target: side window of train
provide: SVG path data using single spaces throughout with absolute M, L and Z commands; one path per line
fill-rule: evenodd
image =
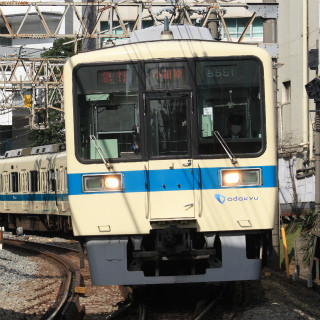
M 10 187 L 10 174 L 8 172 L 4 172 L 3 175 L 3 193 L 9 193 Z
M 55 173 L 54 169 L 50 169 L 47 173 L 48 179 L 48 183 L 49 191 L 54 192 L 56 190 L 56 186 Z
M 40 190 L 41 192 L 45 192 L 48 191 L 48 182 L 47 184 L 48 178 L 48 174 L 46 169 L 40 169 Z
M 67 168 L 64 168 L 64 176 L 65 184 L 64 182 L 65 189 L 63 190 L 68 191 L 68 187 L 67 172 Z
M 64 171 L 63 167 L 60 167 L 60 172 L 59 176 L 60 180 L 60 191 L 63 192 L 65 188 L 64 179 Z
M 56 188 L 57 192 L 60 191 L 60 182 L 59 173 L 59 169 L 56 169 L 55 175 L 56 183 Z
M 20 184 L 21 192 L 25 193 L 29 192 L 28 175 L 28 173 L 24 170 L 23 169 L 20 173 Z
M 19 173 L 17 172 L 11 172 L 11 192 L 15 193 L 19 191 Z
M 31 171 L 30 172 L 30 191 L 33 192 L 38 192 L 39 188 L 38 190 L 38 171 L 34 170 L 33 170 Z

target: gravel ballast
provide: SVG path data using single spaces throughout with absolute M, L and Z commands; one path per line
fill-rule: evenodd
M 60 277 L 59 273 L 49 266 L 47 262 L 42 259 L 26 255 L 20 255 L 9 250 L 4 247 L 0 252 L 0 320 L 18 320 L 41 319 L 39 313 L 34 308 L 36 296 L 44 288 L 53 287 Z M 318 303 L 320 296 L 315 290 L 308 288 L 306 281 L 300 280 L 296 282 L 285 278 L 285 273 L 269 271 L 267 277 L 263 272 L 262 281 L 251 287 L 252 291 L 249 295 L 247 307 L 235 316 L 233 314 L 233 319 L 242 320 L 254 319 L 265 320 L 269 319 L 278 320 L 291 320 L 295 319 L 320 320 L 320 313 L 318 309 Z M 81 270 L 84 282 L 87 289 L 86 294 L 80 297 L 80 303 L 85 306 L 86 313 L 84 320 L 105 319 L 108 313 L 116 309 L 118 304 L 122 299 L 118 286 L 92 286 L 88 266 Z M 69 242 L 57 239 L 40 239 L 39 241 L 56 243 L 57 242 Z M 228 311 L 223 319 L 228 319 Z M 75 246 L 74 241 L 70 245 Z
M 0 250 L 0 302 L 1 300 L 1 296 L 14 291 L 19 290 L 19 286 L 22 282 L 37 278 L 38 271 L 37 269 L 38 263 L 25 256 L 22 256 L 5 249 L 2 250 Z

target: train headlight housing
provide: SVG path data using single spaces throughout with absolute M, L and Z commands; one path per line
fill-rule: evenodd
M 99 192 L 118 191 L 122 191 L 123 187 L 122 186 L 122 175 L 120 174 L 105 174 L 101 175 L 84 175 L 82 179 L 82 188 L 84 192 Z
M 261 169 L 240 169 L 236 170 L 232 169 L 223 169 L 225 170 L 221 170 L 221 185 L 224 187 L 228 187 L 249 186 L 257 186 L 261 185 Z

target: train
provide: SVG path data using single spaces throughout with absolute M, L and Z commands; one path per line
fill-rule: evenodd
M 49 232 L 62 232 L 68 234 L 72 234 L 72 228 L 71 213 L 68 199 L 67 166 L 65 146 L 59 144 L 34 147 L 32 148 L 23 148 L 7 151 L 0 159 L 0 225 L 7 229 L 15 230 L 19 228 L 19 233 L 24 231 Z
M 0 159 L 1 182 L 0 195 L 2 202 L 0 217 L 14 215 L 19 207 L 8 210 L 8 204 L 26 200 L 22 186 L 14 188 L 14 171 L 20 162 L 30 159 L 29 171 L 42 170 L 41 162 L 37 157 L 47 158 L 42 177 L 38 176 L 38 185 L 45 184 L 41 191 L 33 191 L 31 179 L 27 190 L 30 209 L 37 208 L 34 216 L 41 216 L 45 227 L 59 226 L 62 218 L 74 235 L 85 247 L 88 257 L 92 283 L 96 285 L 128 285 L 132 286 L 165 284 L 208 283 L 259 279 L 262 267 L 272 255 L 272 232 L 278 213 L 278 201 L 275 111 L 273 100 L 272 62 L 268 52 L 254 45 L 214 41 L 207 28 L 171 25 L 170 29 L 160 26 L 134 32 L 128 43 L 79 54 L 69 58 L 64 67 L 64 95 L 66 138 L 66 153 L 60 150 L 42 155 L 31 155 Z M 63 188 L 58 187 L 64 174 L 67 178 Z M 17 212 L 16 226 L 25 212 Z M 52 208 L 44 213 L 46 203 Z M 20 181 L 26 179 L 19 173 Z M 8 195 L 14 189 L 14 194 Z
M 278 210 L 276 137 L 273 93 L 272 62 L 270 56 L 265 50 L 254 45 L 221 42 L 213 40 L 208 29 L 184 25 L 165 27 L 161 26 L 135 31 L 127 43 L 73 56 L 67 62 L 64 68 L 64 89 L 69 201 L 72 214 L 73 233 L 85 243 L 88 256 L 92 282 L 97 285 L 137 285 L 203 283 L 259 279 L 262 265 L 272 250 L 272 231 Z

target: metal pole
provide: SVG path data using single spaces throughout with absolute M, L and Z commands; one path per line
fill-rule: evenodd
M 314 128 L 315 134 L 315 212 L 317 215 L 317 231 L 320 231 L 320 104 L 319 97 L 315 102 L 315 130 Z M 317 39 L 316 43 L 316 47 L 319 51 L 319 42 Z M 317 78 L 319 75 L 319 71 L 317 67 L 316 72 Z
M 274 228 L 272 232 L 272 244 L 273 246 L 272 259 L 269 266 L 276 270 L 280 268 L 280 205 L 278 205 L 278 212 L 275 216 L 274 224 Z M 276 19 L 263 19 L 263 43 L 277 43 L 277 23 Z M 273 74 L 273 81 L 274 103 L 275 109 L 277 105 L 277 68 L 274 66 L 272 76 Z M 276 0 L 264 0 L 263 3 L 276 3 Z M 273 58 L 273 65 L 275 66 L 277 62 L 277 59 Z
M 315 103 L 316 103 L 315 127 L 315 212 L 318 216 L 317 221 L 317 231 L 319 231 L 320 227 L 320 113 L 320 101 L 317 100 Z
M 320 101 L 316 100 L 315 101 L 316 114 L 315 117 L 315 150 L 314 154 L 315 158 L 315 213 L 317 216 L 317 221 L 316 232 L 320 232 Z M 317 254 L 317 247 L 319 240 L 318 235 L 315 235 L 314 239 L 312 255 L 310 261 L 310 271 L 308 275 L 307 284 L 308 288 L 313 286 L 313 277 L 314 259 Z M 318 263 L 316 263 L 316 268 L 318 268 Z M 318 272 L 316 274 L 318 277 Z

